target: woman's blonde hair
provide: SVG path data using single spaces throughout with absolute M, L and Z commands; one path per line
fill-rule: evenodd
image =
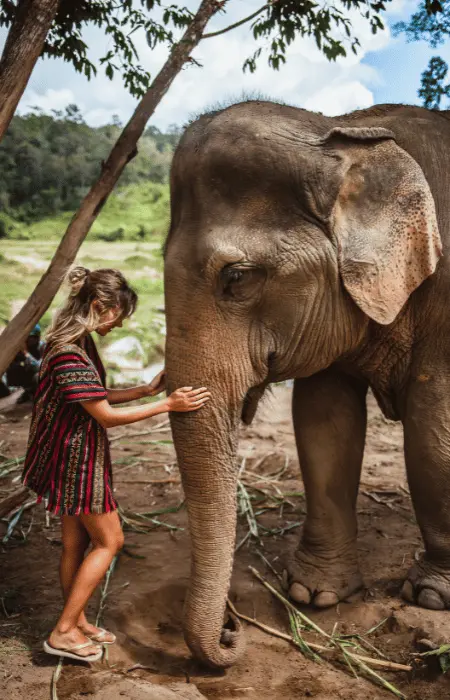
M 66 280 L 70 289 L 69 295 L 65 304 L 56 314 L 52 324 L 46 335 L 47 343 L 54 345 L 62 345 L 76 342 L 83 334 L 92 332 L 101 326 L 100 317 L 105 311 L 118 307 L 118 317 L 127 318 L 134 313 L 137 303 L 137 294 L 129 285 L 120 271 L 112 269 L 100 269 L 92 271 L 78 265 L 68 273 Z

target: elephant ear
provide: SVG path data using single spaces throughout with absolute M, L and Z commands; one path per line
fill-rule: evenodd
M 435 269 L 442 252 L 433 197 L 423 172 L 417 162 L 405 151 L 396 144 L 393 132 L 382 128 L 338 128 L 330 131 L 325 138 L 325 146 L 335 160 L 337 155 L 340 162 L 340 185 L 331 218 L 331 222 L 338 249 L 340 272 L 345 288 L 359 307 L 372 319 L 381 324 L 392 323 L 411 294 Z

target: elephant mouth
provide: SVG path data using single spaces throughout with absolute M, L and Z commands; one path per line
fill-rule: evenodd
M 245 396 L 241 413 L 241 420 L 246 425 L 250 425 L 256 413 L 259 403 L 271 381 L 273 381 L 273 367 L 276 357 L 275 352 L 270 352 L 267 359 L 267 371 L 266 378 L 259 384 L 249 389 Z
M 245 425 L 250 425 L 256 413 L 260 399 L 262 398 L 268 385 L 268 381 L 264 381 L 263 383 L 248 390 L 244 400 L 241 415 L 241 419 Z

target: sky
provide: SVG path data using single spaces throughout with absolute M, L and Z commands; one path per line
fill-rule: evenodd
M 392 0 L 384 17 L 386 30 L 372 35 L 367 22 L 357 13 L 352 14 L 353 33 L 360 38 L 361 47 L 356 57 L 352 53 L 330 64 L 311 39 L 299 39 L 289 48 L 286 65 L 274 72 L 268 65 L 266 57 L 262 55 L 255 73 L 242 73 L 243 61 L 254 52 L 256 46 L 248 25 L 221 36 L 204 40 L 193 55 L 204 67 L 189 65 L 178 75 L 150 122 L 162 130 L 173 124 L 182 125 L 193 116 L 219 103 L 239 99 L 244 95 L 261 95 L 332 116 L 386 102 L 420 104 L 417 93 L 420 83 L 420 76 L 432 55 L 440 55 L 450 64 L 450 46 L 430 49 L 425 42 L 407 43 L 404 36 L 394 37 L 391 28 L 396 21 L 408 19 L 418 4 L 418 0 Z M 118 77 L 111 81 L 99 70 L 98 76 L 90 82 L 61 60 L 46 59 L 38 61 L 19 106 L 19 113 L 25 113 L 34 105 L 48 112 L 76 102 L 87 121 L 92 127 L 108 123 L 114 113 L 124 122 L 130 117 L 137 101 L 130 96 Z M 262 5 L 261 0 L 229 0 L 228 12 L 214 18 L 208 26 L 207 31 L 215 31 L 246 16 Z M 154 75 L 167 57 L 167 48 L 160 46 L 153 50 L 148 47 L 144 36 L 135 34 L 142 64 Z M 93 62 L 105 53 L 109 45 L 101 30 L 92 27 L 83 34 Z M 185 0 L 185 4 L 194 11 L 200 0 Z M 0 32 L 0 44 L 4 43 L 5 33 Z

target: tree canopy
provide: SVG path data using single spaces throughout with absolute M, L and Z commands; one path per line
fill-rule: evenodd
M 72 64 L 75 70 L 90 79 L 102 68 L 110 79 L 119 73 L 130 94 L 140 98 L 150 86 L 151 76 L 141 62 L 135 39 L 136 32 L 145 31 L 149 46 L 153 48 L 160 42 L 172 47 L 179 37 L 177 31 L 189 25 L 194 14 L 182 4 L 165 5 L 158 0 L 62 0 L 43 48 L 42 57 L 59 57 Z M 318 47 L 330 61 L 345 55 L 349 49 L 357 53 L 359 41 L 353 32 L 350 15 L 355 9 L 366 19 L 374 33 L 383 28 L 381 15 L 390 0 L 337 0 L 332 5 L 324 0 L 269 0 L 253 13 L 219 31 L 203 35 L 205 40 L 247 23 L 257 44 L 256 51 L 246 59 L 243 68 L 254 72 L 260 56 L 265 53 L 270 66 L 277 70 L 285 61 L 287 48 L 297 36 L 314 38 Z M 83 37 L 83 30 L 89 26 L 97 26 L 111 40 L 112 46 L 100 59 L 100 66 L 95 65 L 89 56 L 89 48 Z M 0 0 L 0 25 L 9 28 L 15 19 L 21 1 Z M 226 13 L 234 0 L 217 0 L 220 12 Z
M 408 22 L 400 22 L 394 25 L 394 34 L 404 33 L 409 41 L 425 41 L 433 48 L 443 45 L 450 36 L 450 0 L 423 0 L 419 4 L 417 11 L 413 14 Z M 421 86 L 418 92 L 424 106 L 430 109 L 439 109 L 443 96 L 450 97 L 450 84 L 445 84 L 448 71 L 448 64 L 439 56 L 433 56 L 430 60 L 427 68 L 421 75 Z

